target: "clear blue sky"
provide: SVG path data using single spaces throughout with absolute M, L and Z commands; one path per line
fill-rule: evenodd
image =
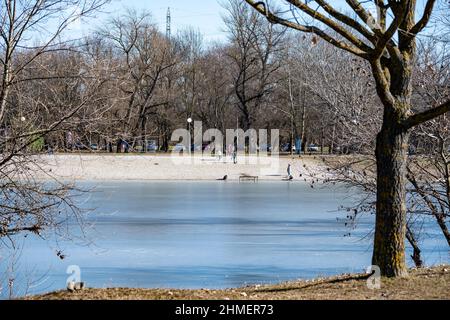
M 152 14 L 154 22 L 164 31 L 166 24 L 166 16 L 168 7 L 171 7 L 172 25 L 172 33 L 176 34 L 178 30 L 190 26 L 198 30 L 203 34 L 206 41 L 222 41 L 226 39 L 226 35 L 223 31 L 223 26 L 222 15 L 226 13 L 225 9 L 220 5 L 228 0 L 113 0 L 102 9 L 103 13 L 98 15 L 97 19 L 89 20 L 89 23 L 80 23 L 73 31 L 81 29 L 85 34 L 94 29 L 106 19 L 108 15 L 120 15 L 124 8 L 133 8 L 137 10 L 146 10 Z M 343 10 L 349 10 L 343 0 L 335 0 L 331 2 L 337 7 L 346 8 Z M 418 14 L 420 15 L 424 6 L 424 0 L 418 0 Z
M 123 8 L 127 8 L 144 9 L 151 12 L 155 23 L 157 23 L 161 30 L 165 30 L 167 9 L 171 7 L 172 27 L 172 33 L 174 34 L 179 30 L 190 25 L 204 34 L 205 40 L 222 40 L 226 37 L 222 29 L 222 15 L 224 11 L 219 1 L 224 0 L 112 0 L 112 3 L 106 6 L 103 10 L 115 15 L 119 14 Z

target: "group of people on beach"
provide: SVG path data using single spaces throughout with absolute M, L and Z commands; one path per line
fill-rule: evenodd
M 226 155 L 230 155 L 232 160 L 234 164 L 237 164 L 237 148 L 231 144 L 229 144 L 226 151 Z M 287 171 L 287 178 L 290 182 L 291 181 L 295 178 L 294 177 L 292 173 L 292 165 L 290 164 L 288 164 Z M 223 155 L 221 151 L 218 152 L 219 161 L 221 161 Z
M 238 163 L 237 154 L 237 148 L 231 144 L 229 144 L 225 152 L 225 157 L 230 156 L 231 159 L 234 164 L 236 164 Z M 217 150 L 219 151 L 216 153 L 219 162 L 222 161 L 223 157 L 223 154 L 221 150 Z
M 237 152 L 237 148 L 231 144 L 230 144 L 225 151 L 225 159 L 226 161 L 226 157 L 229 156 L 231 160 L 234 164 L 236 164 L 238 163 Z M 215 152 L 219 162 L 221 162 L 224 157 L 224 155 L 221 149 L 219 149 L 219 150 Z

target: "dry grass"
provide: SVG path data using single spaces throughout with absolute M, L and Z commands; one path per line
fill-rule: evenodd
M 287 300 L 368 300 L 376 299 L 403 300 L 409 299 L 444 300 L 450 299 L 450 266 L 441 266 L 432 268 L 416 270 L 411 270 L 409 278 L 391 279 L 382 279 L 381 290 L 368 290 L 366 275 L 345 275 L 332 278 L 283 283 L 278 285 L 245 287 L 245 288 L 222 290 L 184 290 L 119 288 L 109 289 L 87 289 L 81 292 L 73 293 L 62 291 L 28 298 L 35 300 L 170 300 Z

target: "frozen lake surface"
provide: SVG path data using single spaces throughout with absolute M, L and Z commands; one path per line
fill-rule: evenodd
M 267 182 L 263 183 L 185 182 L 103 182 L 99 183 L 83 183 L 81 187 L 96 189 L 82 197 L 84 207 L 95 209 L 87 218 L 93 226 L 86 229 L 88 238 L 94 242 L 89 246 L 68 242 L 58 243 L 30 238 L 24 239 L 17 270 L 16 289 L 23 294 L 26 286 L 28 292 L 39 293 L 64 288 L 67 277 L 66 270 L 69 265 L 80 266 L 82 280 L 90 287 L 121 287 L 222 288 L 339 274 L 346 272 L 359 272 L 370 265 L 373 217 L 368 216 L 360 220 L 351 237 L 344 236 L 350 231 L 345 225 L 346 212 L 338 211 L 340 206 L 351 202 L 351 194 L 344 188 L 332 187 L 312 189 L 307 183 Z M 435 223 L 431 221 L 423 240 L 424 257 L 428 265 L 449 261 L 448 249 Z M 4 256 L 0 266 L 0 274 L 7 274 L 7 260 Z M 61 248 L 66 257 L 63 261 L 55 253 Z

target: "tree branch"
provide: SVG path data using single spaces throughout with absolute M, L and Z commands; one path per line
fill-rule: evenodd
M 325 1 L 321 0 L 317 0 L 316 2 L 328 13 L 336 19 L 359 32 L 362 35 L 372 42 L 374 41 L 374 37 L 373 33 L 372 33 L 362 25 L 355 20 L 344 14 L 343 14 L 336 10 L 330 5 Z
M 244 0 L 261 14 L 265 16 L 269 22 L 282 25 L 286 27 L 306 33 L 311 33 L 315 34 L 324 40 L 333 45 L 341 49 L 363 58 L 367 59 L 369 55 L 368 52 L 355 45 L 348 44 L 342 41 L 336 39 L 331 36 L 322 30 L 314 26 L 310 26 L 304 25 L 287 20 L 282 18 L 275 15 L 267 9 L 260 2 L 256 2 L 253 0 Z M 317 18 L 317 12 L 308 7 L 308 9 L 312 11 L 310 15 L 312 15 Z M 370 49 L 367 45 L 363 44 L 366 48 Z M 332 21 L 326 18 L 325 18 L 327 21 Z M 342 30 L 344 28 L 337 27 Z M 353 36 L 355 40 L 357 38 Z M 349 33 L 345 31 L 347 34 Z
M 416 35 L 419 33 L 425 28 L 429 21 L 431 17 L 436 0 L 428 0 L 425 7 L 424 12 L 422 17 L 418 22 L 410 31 L 410 33 Z
M 404 122 L 404 126 L 409 129 L 438 117 L 448 112 L 450 112 L 450 100 L 449 100 L 439 106 L 417 114 L 411 116 Z

